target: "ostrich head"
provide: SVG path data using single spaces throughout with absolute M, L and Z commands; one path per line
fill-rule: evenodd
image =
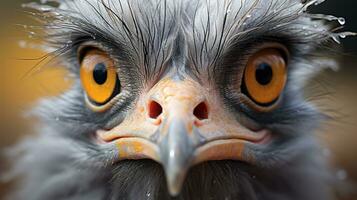
M 306 80 L 316 72 L 332 63 L 328 58 L 324 57 L 327 43 L 352 33 L 333 33 L 341 18 L 306 13 L 308 7 L 322 1 L 278 0 L 181 0 L 177 1 L 159 0 L 59 0 L 47 2 L 26 4 L 40 21 L 44 22 L 45 38 L 50 54 L 67 67 L 74 81 L 70 90 L 59 97 L 43 100 L 34 112 L 41 120 L 36 137 L 27 139 L 15 148 L 17 155 L 12 175 L 22 177 L 18 189 L 14 193 L 17 199 L 247 199 L 328 199 L 328 175 L 325 171 L 313 133 L 323 116 L 304 99 L 302 89 Z

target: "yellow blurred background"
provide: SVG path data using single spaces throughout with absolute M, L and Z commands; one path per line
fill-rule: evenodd
M 15 143 L 18 139 L 31 133 L 31 121 L 22 118 L 23 113 L 35 105 L 37 99 L 42 97 L 55 95 L 65 90 L 69 83 L 63 78 L 66 72 L 62 69 L 57 67 L 47 67 L 36 72 L 28 73 L 40 60 L 24 60 L 38 58 L 45 54 L 41 51 L 29 48 L 23 48 L 25 41 L 35 41 L 29 39 L 23 27 L 17 24 L 23 24 L 32 25 L 37 23 L 27 16 L 21 8 L 21 3 L 30 1 L 16 0 L 1 0 L 0 5 L 0 64 L 1 68 L 0 79 L 0 149 L 8 147 Z M 355 183 L 357 179 L 357 52 L 357 39 L 351 39 L 345 40 L 346 53 L 341 56 L 341 70 L 337 73 L 330 71 L 325 72 L 311 82 L 310 94 L 317 97 L 312 99 L 322 108 L 335 117 L 319 131 L 322 144 L 328 147 L 324 152 L 331 160 L 338 170 L 336 170 L 336 176 Z M 331 0 L 319 8 L 324 12 L 336 14 L 340 16 L 346 16 L 347 23 L 351 23 L 349 29 L 357 32 L 357 14 L 352 10 L 357 8 L 356 0 L 346 0 L 342 3 L 338 3 L 337 0 Z M 8 190 L 8 186 L 0 185 L 0 198 Z M 0 170 L 3 170 L 6 161 L 0 160 Z M 322 93 L 325 93 L 329 95 L 318 96 Z M 357 199 L 351 195 L 350 199 Z M 351 12 L 346 8 L 352 8 Z
M 25 112 L 35 105 L 37 100 L 46 96 L 52 96 L 64 91 L 68 85 L 64 78 L 66 72 L 62 68 L 54 66 L 37 71 L 31 70 L 41 61 L 38 59 L 46 54 L 42 51 L 31 48 L 25 48 L 40 42 L 30 38 L 22 25 L 36 25 L 36 22 L 27 15 L 21 8 L 21 3 L 30 1 L 17 0 L 0 0 L 0 64 L 1 68 L 0 87 L 0 150 L 5 149 L 18 141 L 19 138 L 31 134 L 31 121 L 24 118 Z M 0 182 L 0 200 L 5 193 L 9 189 L 9 185 L 2 185 Z M 0 173 L 7 167 L 5 161 L 0 158 Z

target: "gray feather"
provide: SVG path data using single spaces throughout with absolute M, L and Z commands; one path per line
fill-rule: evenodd
M 302 88 L 307 78 L 327 65 L 335 65 L 332 60 L 318 56 L 326 53 L 321 48 L 339 36 L 333 32 L 335 25 L 306 12 L 307 7 L 316 1 L 278 0 L 272 1 L 260 0 L 182 0 L 178 1 L 158 0 L 102 0 L 55 1 L 59 6 L 53 6 L 34 3 L 27 4 L 44 24 L 46 49 L 68 67 L 75 79 L 73 88 L 59 97 L 43 100 L 32 113 L 41 120 L 36 129 L 38 135 L 27 138 L 8 152 L 9 158 L 17 158 L 13 162 L 13 167 L 6 176 L 8 180 L 22 178 L 10 199 L 44 200 L 51 199 L 239 199 L 281 200 L 292 199 L 301 200 L 330 199 L 333 182 L 313 133 L 324 117 L 312 105 L 303 99 Z M 177 198 L 171 198 L 168 193 L 163 171 L 160 165 L 150 160 L 113 162 L 117 154 L 90 142 L 95 130 L 120 123 L 133 106 L 141 87 L 158 78 L 161 74 L 171 70 L 169 63 L 176 62 L 183 63 L 186 68 L 182 70 L 193 72 L 196 77 L 207 76 L 215 80 L 215 75 L 228 70 L 223 61 L 236 56 L 236 47 L 246 47 L 248 41 L 258 42 L 260 37 L 274 39 L 276 35 L 283 39 L 293 53 L 290 65 L 289 80 L 286 91 L 285 106 L 267 115 L 257 115 L 253 113 L 238 113 L 258 122 L 282 136 L 269 151 L 257 151 L 257 166 L 238 161 L 212 161 L 195 166 L 188 174 L 181 193 Z M 116 55 L 116 59 L 122 61 L 123 68 L 141 81 L 131 82 L 120 98 L 119 103 L 106 113 L 94 113 L 85 106 L 83 90 L 78 79 L 78 62 L 74 59 L 77 45 L 88 39 L 108 44 L 107 50 Z

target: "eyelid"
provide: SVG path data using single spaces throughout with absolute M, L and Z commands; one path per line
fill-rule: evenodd
M 280 43 L 274 42 L 269 42 L 259 45 L 255 48 L 247 55 L 246 62 L 248 62 L 249 58 L 256 53 L 264 49 L 272 48 L 277 50 L 280 51 L 280 52 L 283 57 L 285 61 L 287 66 L 289 65 L 290 57 L 291 57 L 290 52 L 286 46 Z
M 81 64 L 87 52 L 88 53 L 89 51 L 96 50 L 101 51 L 108 54 L 106 55 L 110 56 L 110 55 L 105 47 L 99 43 L 91 41 L 87 41 L 80 45 L 77 49 L 77 58 L 79 63 Z

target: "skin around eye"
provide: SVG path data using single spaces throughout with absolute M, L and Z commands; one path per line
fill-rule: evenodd
M 119 82 L 117 75 L 114 65 L 114 61 L 105 53 L 99 50 L 91 50 L 86 53 L 81 63 L 80 72 L 80 76 L 83 87 L 90 100 L 97 104 L 104 104 L 110 100 L 114 96 L 117 91 L 118 86 Z
M 287 68 L 285 59 L 281 52 L 277 49 L 271 48 L 267 48 L 269 49 L 264 49 L 252 55 L 249 59 L 244 72 L 244 84 L 248 93 L 247 95 L 255 102 L 259 104 L 270 104 L 277 100 L 281 94 L 285 86 L 287 78 Z

